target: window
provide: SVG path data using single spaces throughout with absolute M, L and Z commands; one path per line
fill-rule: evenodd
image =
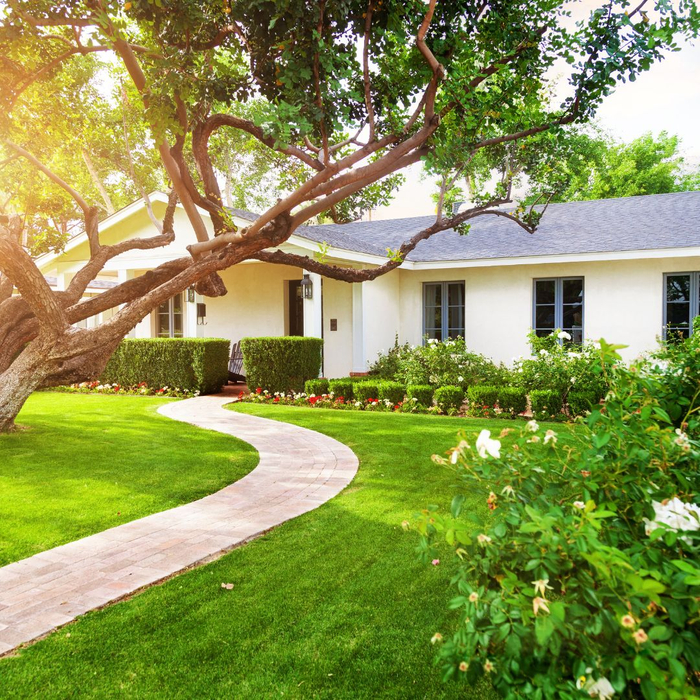
M 459 336 L 464 337 L 465 327 L 465 321 L 464 282 L 424 283 L 424 317 L 423 324 L 424 336 L 440 340 Z
M 183 337 L 183 305 L 182 294 L 178 294 L 159 305 L 155 313 L 155 329 L 157 337 L 170 337 L 179 338 Z
M 584 281 L 583 277 L 572 277 L 570 278 L 555 278 L 534 280 L 534 302 L 533 327 L 537 336 L 542 338 L 558 328 L 570 334 L 573 343 L 583 343 Z
M 673 273 L 664 275 L 665 298 L 664 305 L 664 335 L 687 337 L 692 334 L 692 323 L 694 318 L 700 314 L 700 271 L 691 273 Z

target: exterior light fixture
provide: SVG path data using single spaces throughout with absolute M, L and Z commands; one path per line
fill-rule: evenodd
M 308 274 L 304 274 L 301 282 L 301 286 L 304 299 L 313 299 L 313 284 Z
M 190 304 L 195 302 L 195 288 L 192 286 L 187 289 L 187 300 Z

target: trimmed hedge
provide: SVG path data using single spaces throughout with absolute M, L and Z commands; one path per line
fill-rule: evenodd
M 250 337 L 241 339 L 241 345 L 247 382 L 250 389 L 254 391 L 258 387 L 271 392 L 303 391 L 306 380 L 317 378 L 320 371 L 323 340 L 319 338 L 290 336 L 288 337 Z
M 459 411 L 464 400 L 464 391 L 461 387 L 448 385 L 440 387 L 435 390 L 434 396 L 437 406 L 444 412 L 455 411 Z
M 400 382 L 390 381 L 384 381 L 379 383 L 378 387 L 379 389 L 379 398 L 383 400 L 389 400 L 395 405 L 403 402 L 406 394 L 406 386 Z
M 210 338 L 156 338 L 152 339 L 126 339 L 121 342 L 109 360 L 100 378 L 103 383 L 114 383 L 124 386 L 135 386 L 142 382 L 153 388 L 172 387 L 205 394 L 218 392 L 228 380 L 228 362 L 230 354 L 230 342 L 224 339 Z
M 567 395 L 567 402 L 570 413 L 572 417 L 584 415 L 586 412 L 591 411 L 593 407 L 599 403 L 599 397 L 596 392 L 572 391 Z
M 432 406 L 435 388 L 429 385 L 408 385 L 406 389 L 406 394 L 409 400 L 415 398 L 420 405 L 428 407 Z
M 379 399 L 379 383 L 371 381 L 363 381 L 355 384 L 354 387 L 354 398 L 359 401 L 365 402 L 369 399 Z
M 489 415 L 493 414 L 493 410 L 498 401 L 499 387 L 483 385 L 476 385 L 469 388 L 467 392 L 468 402 L 468 415 L 480 417 L 484 416 L 485 412 Z
M 503 414 L 515 417 L 524 412 L 527 408 L 527 392 L 524 388 L 516 387 L 499 387 L 497 397 L 498 405 Z
M 532 390 L 529 394 L 533 416 L 537 420 L 549 420 L 556 419 L 560 416 L 562 408 L 562 399 L 561 395 L 558 391 L 548 390 Z
M 354 387 L 356 383 L 352 379 L 348 377 L 349 378 L 331 379 L 329 382 L 329 392 L 334 394 L 335 398 L 343 397 L 347 401 L 353 400 L 355 395 L 354 392 Z
M 312 396 L 310 395 L 318 396 L 329 393 L 329 381 L 326 379 L 310 379 L 305 382 L 304 390 L 307 395 Z

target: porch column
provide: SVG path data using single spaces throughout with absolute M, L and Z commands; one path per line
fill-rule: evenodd
M 200 328 L 198 327 L 197 316 L 197 301 L 206 303 L 206 300 L 195 293 L 190 294 L 189 289 L 185 289 L 183 293 L 184 317 L 184 337 L 193 338 L 198 337 Z M 201 329 L 203 338 L 207 336 L 205 326 L 202 326 Z M 193 299 L 192 303 L 188 300 L 191 295 Z
M 306 337 L 312 337 L 323 338 L 322 311 L 323 295 L 321 274 L 303 272 L 308 275 L 312 283 L 312 299 L 303 299 L 303 335 Z
M 149 313 L 146 317 L 139 322 L 129 333 L 126 337 L 131 338 L 148 338 L 152 337 L 152 331 L 151 314 Z M 120 284 L 132 279 L 136 276 L 134 270 L 124 269 L 117 269 L 117 282 Z M 123 308 L 122 304 L 119 308 Z
M 365 299 L 363 283 L 352 283 L 352 371 L 363 373 L 367 371 L 366 351 L 365 342 L 365 313 L 364 311 Z

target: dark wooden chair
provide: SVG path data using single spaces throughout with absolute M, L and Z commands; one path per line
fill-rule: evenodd
M 233 344 L 228 366 L 228 377 L 230 382 L 235 383 L 241 382 L 245 383 L 246 379 L 243 366 L 243 355 L 240 346 L 240 341 Z

